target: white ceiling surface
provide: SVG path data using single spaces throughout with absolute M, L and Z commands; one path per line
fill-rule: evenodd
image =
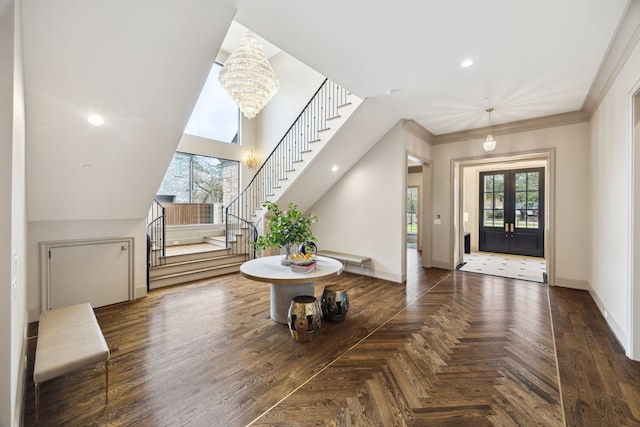
M 223 0 L 191 0 L 187 2 L 142 0 L 85 0 L 24 0 L 24 48 L 27 150 L 27 191 L 29 220 L 56 220 L 141 218 L 145 216 L 182 134 L 190 114 L 236 10 Z M 101 114 L 106 122 L 103 126 L 93 127 L 86 121 L 90 113 Z
M 303 1 L 297 0 L 235 0 L 238 10 L 235 20 L 289 54 L 350 90 L 359 97 L 386 97 L 384 102 L 398 118 L 413 119 L 435 135 L 488 126 L 489 117 L 485 110 L 489 106 L 496 108 L 491 117 L 492 125 L 580 110 L 626 6 L 627 0 L 542 0 L 532 1 L 490 0 L 484 1 L 398 0 L 394 1 L 344 0 Z M 460 65 L 465 58 L 471 58 L 475 65 L 463 69 Z M 395 91 L 392 96 L 385 95 L 388 90 Z

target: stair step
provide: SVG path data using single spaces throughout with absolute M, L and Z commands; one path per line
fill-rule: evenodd
M 231 254 L 222 256 L 196 259 L 177 262 L 173 262 L 156 266 L 149 269 L 149 274 L 150 278 L 155 279 L 161 277 L 171 277 L 182 274 L 189 274 L 194 271 L 199 271 L 214 268 L 225 265 L 243 261 L 246 256 L 243 254 Z
M 325 132 L 330 130 L 332 128 L 326 127 L 328 128 L 319 129 L 318 132 Z
M 334 120 L 340 118 L 341 116 L 339 115 L 338 115 L 325 119 L 328 121 Z
M 244 261 L 240 262 L 232 263 L 214 267 L 190 271 L 189 273 L 184 273 L 161 276 L 150 279 L 149 289 L 156 289 L 162 287 L 176 285 L 219 276 L 232 273 L 238 272 Z
M 342 108 L 348 106 L 352 104 L 351 102 L 348 102 L 337 106 L 337 108 Z
M 204 237 L 205 242 L 207 242 L 214 245 L 225 247 L 226 243 L 226 238 L 225 234 L 220 236 L 208 236 Z

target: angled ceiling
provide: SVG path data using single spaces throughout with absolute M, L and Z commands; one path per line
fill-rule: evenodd
M 236 10 L 223 0 L 178 2 L 145 0 L 127 1 L 30 0 L 23 2 L 24 59 L 27 153 L 27 199 L 29 220 L 129 219 L 145 217 L 164 174 Z M 102 114 L 105 124 L 95 127 L 87 122 L 88 114 Z
M 495 110 L 491 119 L 494 125 L 580 110 L 627 4 L 627 0 L 544 0 L 534 1 L 490 0 L 483 2 L 464 0 L 452 2 L 429 0 L 399 0 L 392 2 L 361 0 L 325 0 L 321 2 L 280 0 L 236 0 L 237 13 L 235 20 L 286 52 L 347 88 L 360 97 L 383 97 L 391 112 L 405 119 L 413 119 L 433 134 L 438 135 L 488 126 L 488 115 L 484 110 L 491 105 Z M 467 57 L 475 62 L 471 67 L 463 69 L 460 65 Z

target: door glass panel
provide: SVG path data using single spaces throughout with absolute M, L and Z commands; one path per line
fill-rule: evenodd
M 539 229 L 539 195 L 538 191 L 539 185 L 539 172 L 529 172 L 527 173 L 516 173 L 516 183 L 515 204 L 515 220 L 517 228 Z
M 483 222 L 485 227 L 502 227 L 504 223 L 504 174 L 498 174 L 494 175 L 484 175 L 484 191 Z
M 493 190 L 493 176 L 485 176 L 484 179 L 484 191 L 487 192 L 492 192 Z

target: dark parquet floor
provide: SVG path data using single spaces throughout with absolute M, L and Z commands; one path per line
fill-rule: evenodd
M 406 286 L 349 274 L 316 285 L 315 292 L 319 297 L 325 284 L 340 283 L 347 289 L 352 306 L 344 323 L 324 325 L 315 339 L 307 343 L 293 341 L 286 326 L 269 320 L 269 285 L 250 281 L 237 274 L 151 292 L 147 298 L 95 310 L 111 351 L 109 404 L 105 407 L 103 367 L 97 366 L 43 383 L 41 390 L 40 424 L 50 426 L 286 426 L 339 425 L 339 412 L 355 426 L 525 425 L 640 425 L 640 363 L 627 360 L 586 292 L 547 287 L 537 283 L 419 267 L 418 252 L 408 251 L 411 257 Z M 34 425 L 33 382 L 28 381 L 25 399 L 25 425 Z M 28 376 L 32 371 L 36 338 L 29 340 Z M 31 335 L 37 335 L 37 325 L 31 325 Z

